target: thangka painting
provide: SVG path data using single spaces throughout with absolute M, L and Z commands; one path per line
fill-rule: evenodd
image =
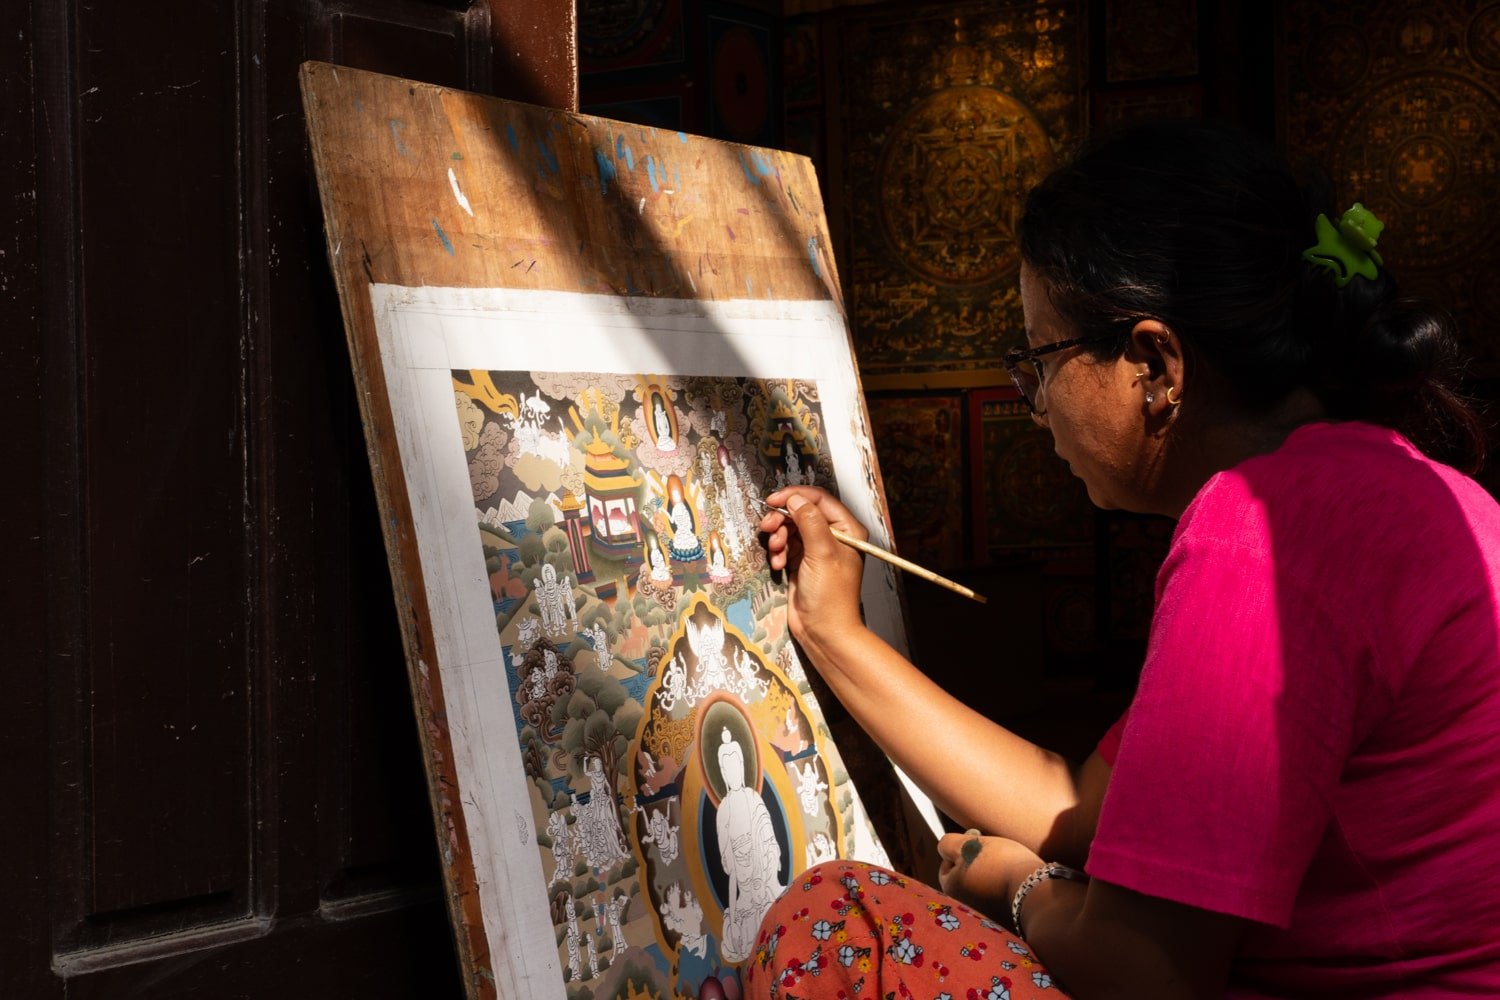
M 976 391 L 970 394 L 970 441 L 976 515 L 975 557 L 978 562 L 1010 551 L 1091 545 L 1094 540 L 1095 513 L 1083 484 L 1057 460 L 1049 432 L 1035 423 L 1016 389 L 1001 388 Z
M 828 116 L 842 131 L 828 146 L 842 154 L 842 162 L 830 164 L 848 192 L 845 249 L 852 325 L 862 371 L 869 374 L 940 370 L 999 369 L 1001 354 L 1024 339 L 1017 280 L 1019 261 L 1016 227 L 1025 193 L 1046 175 L 1085 127 L 1083 91 L 1085 19 L 1076 0 L 990 2 L 840 13 L 836 22 L 843 105 Z
M 867 397 L 887 493 L 892 499 L 892 518 L 899 553 L 943 569 L 962 566 L 965 562 L 965 509 L 962 396 L 956 392 L 921 395 L 879 393 Z
M 1109 83 L 1190 76 L 1199 72 L 1197 0 L 1105 0 L 1105 78 Z
M 467 605 L 446 691 L 462 778 L 474 774 L 470 835 L 478 855 L 487 842 L 492 914 L 516 960 L 528 963 L 535 995 L 588 998 L 737 995 L 739 965 L 753 954 L 760 918 L 809 865 L 837 857 L 884 858 L 787 629 L 785 585 L 773 579 L 756 533 L 757 499 L 786 484 L 819 485 L 840 493 L 868 518 L 875 514 L 866 436 L 847 361 L 816 376 L 838 312 L 829 303 L 677 304 L 707 313 L 687 317 L 657 302 L 627 307 L 609 296 L 505 293 L 506 311 L 437 289 L 394 292 L 383 312 L 398 344 L 388 376 L 420 401 L 404 433 L 421 439 L 407 477 L 442 500 L 441 547 L 423 562 L 454 580 L 453 603 Z M 893 593 L 885 573 L 874 569 L 876 617 Z M 661 363 L 656 371 L 622 370 L 646 354 Z
M 1401 0 L 1327 0 L 1316 4 L 1286 4 L 1279 34 L 1280 119 L 1287 148 L 1296 156 L 1308 158 L 1331 174 L 1340 211 L 1357 200 L 1385 222 L 1379 250 L 1407 292 L 1438 302 L 1455 314 L 1466 349 L 1486 377 L 1500 372 L 1500 340 L 1492 320 L 1500 308 L 1500 284 L 1493 277 L 1500 262 L 1500 201 L 1493 196 L 1500 173 L 1500 5 L 1479 2 L 1419 4 Z

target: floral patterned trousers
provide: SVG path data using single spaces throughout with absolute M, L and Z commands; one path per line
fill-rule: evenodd
M 748 1000 L 1023 1000 L 1039 997 L 1068 1000 L 1020 939 L 969 907 L 915 880 L 860 862 L 838 860 L 811 867 L 778 899 L 761 922 L 755 950 L 742 968 Z

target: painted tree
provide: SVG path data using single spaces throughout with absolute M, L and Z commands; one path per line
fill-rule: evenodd
M 577 687 L 568 698 L 559 700 L 552 708 L 552 725 L 563 727 L 558 745 L 567 754 L 569 775 L 576 782 L 583 782 L 585 763 L 591 755 L 599 757 L 605 773 L 612 782 L 625 773 L 628 745 L 643 715 L 642 707 L 615 677 L 600 671 L 588 671 L 578 677 Z

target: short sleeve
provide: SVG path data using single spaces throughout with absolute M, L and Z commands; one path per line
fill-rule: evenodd
M 1129 716 L 1128 709 L 1103 735 L 1098 742 L 1095 751 L 1104 762 L 1112 767 L 1117 759 L 1124 728 Z
M 1340 633 L 1294 565 L 1277 565 L 1274 540 L 1256 518 L 1253 500 L 1190 524 L 1185 520 L 1159 575 L 1157 608 L 1138 692 L 1124 721 L 1088 865 L 1092 876 L 1150 895 L 1282 927 L 1288 924 L 1299 885 L 1329 825 L 1332 797 L 1351 747 L 1365 670 L 1355 641 Z

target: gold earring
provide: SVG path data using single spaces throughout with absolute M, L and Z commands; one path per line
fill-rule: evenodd
M 1170 338 L 1170 334 L 1166 333 L 1160 333 L 1155 336 L 1158 344 L 1159 345 L 1166 345 Z
M 1138 381 L 1149 376 L 1149 370 L 1144 368 L 1135 374 L 1135 381 Z
M 1173 393 L 1178 388 L 1174 386 L 1168 386 L 1166 393 L 1166 400 L 1170 406 L 1177 407 L 1182 401 L 1180 396 L 1174 400 Z

